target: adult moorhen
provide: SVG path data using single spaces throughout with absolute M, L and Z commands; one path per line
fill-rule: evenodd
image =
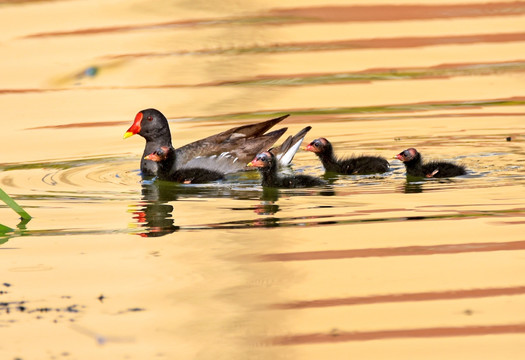
M 326 182 L 320 179 L 306 175 L 296 175 L 281 177 L 277 174 L 277 163 L 278 161 L 273 153 L 269 151 L 265 151 L 256 155 L 255 158 L 247 165 L 249 166 L 258 168 L 262 176 L 262 187 L 285 188 L 302 188 L 326 185 Z
M 259 123 L 236 127 L 183 146 L 174 150 L 173 162 L 171 171 L 186 166 L 204 168 L 208 168 L 224 173 L 229 173 L 246 169 L 246 164 L 255 154 L 270 147 L 283 135 L 287 127 L 267 133 L 265 132 L 290 115 L 285 115 L 280 117 Z M 161 112 L 155 109 L 146 109 L 139 112 L 136 116 L 133 124 L 124 135 L 124 139 L 136 134 L 146 138 L 146 144 L 140 166 L 143 175 L 151 176 L 157 175 L 158 163 L 145 157 L 163 146 L 172 148 L 171 135 L 167 119 Z M 290 162 L 310 127 L 307 127 L 294 136 L 290 136 L 283 144 L 278 155 L 281 159 L 281 163 L 286 165 Z M 218 164 L 216 159 L 222 159 Z
M 156 162 L 158 166 L 157 171 L 157 179 L 164 180 L 187 184 L 199 184 L 224 179 L 224 173 L 214 170 L 202 168 L 188 167 L 184 167 L 177 169 L 173 169 L 172 165 L 175 160 L 175 150 L 171 147 L 163 146 L 145 157 L 146 160 L 150 160 Z
M 319 138 L 312 141 L 306 148 L 306 150 L 315 153 L 321 161 L 326 172 L 332 172 L 342 174 L 347 174 L 351 175 L 356 174 L 365 174 L 382 173 L 388 171 L 389 167 L 389 163 L 385 158 L 377 156 L 371 156 L 363 155 L 354 157 L 340 158 L 336 157 L 331 143 L 325 138 Z
M 467 174 L 464 166 L 458 165 L 443 161 L 435 161 L 424 163 L 422 161 L 422 157 L 418 151 L 413 148 L 409 148 L 396 155 L 396 158 L 402 161 L 406 168 L 407 176 L 417 177 L 438 178 L 442 178 L 458 176 Z

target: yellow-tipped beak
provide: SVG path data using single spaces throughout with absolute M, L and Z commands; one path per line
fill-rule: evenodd
M 134 133 L 128 131 L 128 132 L 125 133 L 123 137 L 125 139 L 130 137 L 134 135 Z
M 247 164 L 247 166 L 252 167 L 253 166 L 252 162 L 251 162 Z

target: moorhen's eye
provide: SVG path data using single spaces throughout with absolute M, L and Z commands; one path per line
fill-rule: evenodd
M 407 150 L 406 150 L 402 152 L 403 156 L 408 157 L 410 157 L 410 152 Z
M 321 145 L 320 142 L 321 141 L 316 140 L 313 142 L 313 146 L 315 147 L 319 147 Z
M 149 121 L 152 121 L 153 119 L 153 118 L 151 115 L 147 117 L 148 122 Z

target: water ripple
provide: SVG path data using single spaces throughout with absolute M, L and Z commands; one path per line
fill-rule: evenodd
M 56 161 L 49 161 L 25 164 L 10 164 L 0 165 L 0 183 L 3 187 L 12 188 L 16 191 L 24 190 L 24 194 L 19 195 L 19 198 L 45 198 L 85 200 L 108 200 L 129 195 L 140 181 L 139 171 L 133 168 L 129 158 L 102 157 L 104 158 L 97 158 Z

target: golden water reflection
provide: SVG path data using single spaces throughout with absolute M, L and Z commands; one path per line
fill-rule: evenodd
M 10 54 L 0 60 L 3 149 L 0 154 L 0 186 L 34 217 L 24 223 L 8 208 L 0 205 L 0 270 L 4 276 L 0 284 L 0 354 L 2 358 L 257 359 L 397 359 L 523 358 L 525 283 L 524 272 L 525 178 L 523 59 L 525 5 L 521 1 L 409 3 L 335 1 L 328 5 L 317 1 L 213 2 L 75 1 L 2 1 L 0 40 Z M 180 185 L 140 178 L 138 163 L 144 143 L 140 137 L 120 140 L 138 110 L 155 106 L 169 117 L 175 147 L 235 126 L 291 113 L 283 123 L 291 134 L 308 125 L 313 127 L 305 141 L 324 136 L 332 141 L 337 154 L 375 154 L 388 158 L 391 171 L 373 176 L 334 176 L 323 189 L 262 190 L 257 172 L 235 174 L 221 182 L 202 185 Z M 392 156 L 414 146 L 429 160 L 445 159 L 467 166 L 467 175 L 452 179 L 406 179 L 404 166 Z M 323 177 L 324 172 L 315 155 L 301 150 L 294 159 L 292 171 Z

